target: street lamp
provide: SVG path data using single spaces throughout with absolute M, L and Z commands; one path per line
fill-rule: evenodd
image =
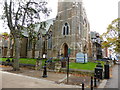
M 49 34 L 47 33 L 43 36 L 44 38 L 44 43 L 43 41 L 44 45 L 43 48 L 44 50 L 43 55 L 43 59 L 47 59 L 46 58 L 47 50 L 46 52 L 47 48 L 47 46 L 46 48 L 47 44 L 46 40 L 48 40 Z M 45 61 L 44 65 L 43 76 L 41 77 L 46 78 L 47 76 L 47 65 L 46 67 L 47 62 Z
M 47 41 L 49 37 L 48 31 L 47 33 L 43 35 L 43 40 L 44 38 L 43 43 L 43 55 L 46 54 L 47 54 Z
M 45 61 L 43 73 L 43 76 L 41 77 L 46 78 L 47 76 L 47 70 L 46 65 L 46 61 Z

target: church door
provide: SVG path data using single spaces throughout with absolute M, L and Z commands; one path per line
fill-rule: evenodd
M 68 55 L 68 45 L 66 44 L 64 44 L 64 57 L 67 57 Z

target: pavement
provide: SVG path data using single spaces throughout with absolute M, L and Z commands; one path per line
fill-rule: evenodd
M 0 74 L 2 74 L 2 78 L 0 78 L 0 81 L 2 81 L 2 88 L 82 88 L 79 86 L 72 85 L 58 84 L 53 81 L 46 80 L 42 79 L 38 78 L 40 79 L 32 77 L 18 74 L 6 72 L 4 71 L 0 71 Z
M 86 82 L 84 83 L 90 85 L 90 77 L 85 76 L 71 75 L 69 77 L 69 84 L 65 84 L 66 80 L 66 74 L 64 73 L 58 73 L 52 72 L 48 72 L 48 77 L 46 78 L 42 78 L 42 71 L 32 70 L 30 70 L 26 68 L 24 68 L 19 71 L 12 71 L 12 67 L 6 66 L 2 66 L 2 68 L 0 68 L 1 72 L 0 70 L 0 76 L 2 73 L 2 80 L 0 80 L 0 83 L 2 83 L 2 85 L 0 85 L 0 87 L 7 88 L 22 88 L 20 87 L 25 88 L 29 88 L 27 87 L 32 88 L 81 88 L 81 83 L 84 82 Z M 113 67 L 111 71 L 111 75 L 110 79 L 105 79 L 100 81 L 100 86 L 99 84 L 98 88 L 118 88 L 118 66 L 120 65 L 117 65 L 113 66 Z M 18 82 L 22 82 L 23 83 L 18 83 Z
M 74 85 L 62 83 L 62 81 L 66 81 L 66 74 L 64 73 L 58 73 L 52 72 L 48 72 L 48 76 L 47 78 L 43 78 L 42 75 L 42 71 L 32 70 L 31 70 L 27 68 L 21 68 L 21 70 L 19 71 L 12 71 L 12 67 L 8 66 L 2 66 L 1 64 L 0 72 L 0 76 L 2 73 L 2 78 L 0 78 L 0 80 L 2 84 L 0 87 L 5 88 L 81 88 L 81 85 Z
M 118 78 L 119 80 L 118 75 L 118 69 L 119 65 L 114 65 L 112 69 L 111 75 L 110 79 L 106 79 L 102 80 L 100 86 L 99 84 L 98 88 L 118 88 Z

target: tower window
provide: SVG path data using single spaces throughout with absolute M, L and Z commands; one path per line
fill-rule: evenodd
M 67 26 L 66 34 L 68 35 L 69 33 L 69 27 Z
M 63 35 L 68 35 L 69 33 L 69 27 L 68 23 L 65 23 L 63 27 Z
M 65 35 L 65 26 L 63 29 L 63 35 Z

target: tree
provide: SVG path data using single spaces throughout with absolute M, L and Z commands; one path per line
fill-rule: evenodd
M 119 36 L 120 28 L 119 24 L 120 22 L 120 18 L 116 18 L 118 19 L 113 20 L 111 24 L 108 25 L 107 32 L 103 33 L 102 36 L 105 40 L 102 44 L 103 48 L 105 47 L 109 47 L 113 46 L 115 51 L 118 53 L 120 52 L 120 34 Z
M 19 70 L 19 63 L 20 47 L 20 38 L 24 29 L 24 27 L 26 27 L 30 25 L 31 23 L 34 24 L 40 21 L 40 16 L 42 13 L 47 16 L 49 15 L 50 11 L 46 6 L 47 4 L 48 3 L 44 1 L 42 2 L 37 1 L 33 0 L 16 0 L 18 1 L 14 0 L 5 0 L 4 3 L 4 13 L 2 18 L 6 21 L 8 26 L 10 30 L 10 32 L 14 40 L 15 46 L 15 53 L 13 66 L 13 70 Z

